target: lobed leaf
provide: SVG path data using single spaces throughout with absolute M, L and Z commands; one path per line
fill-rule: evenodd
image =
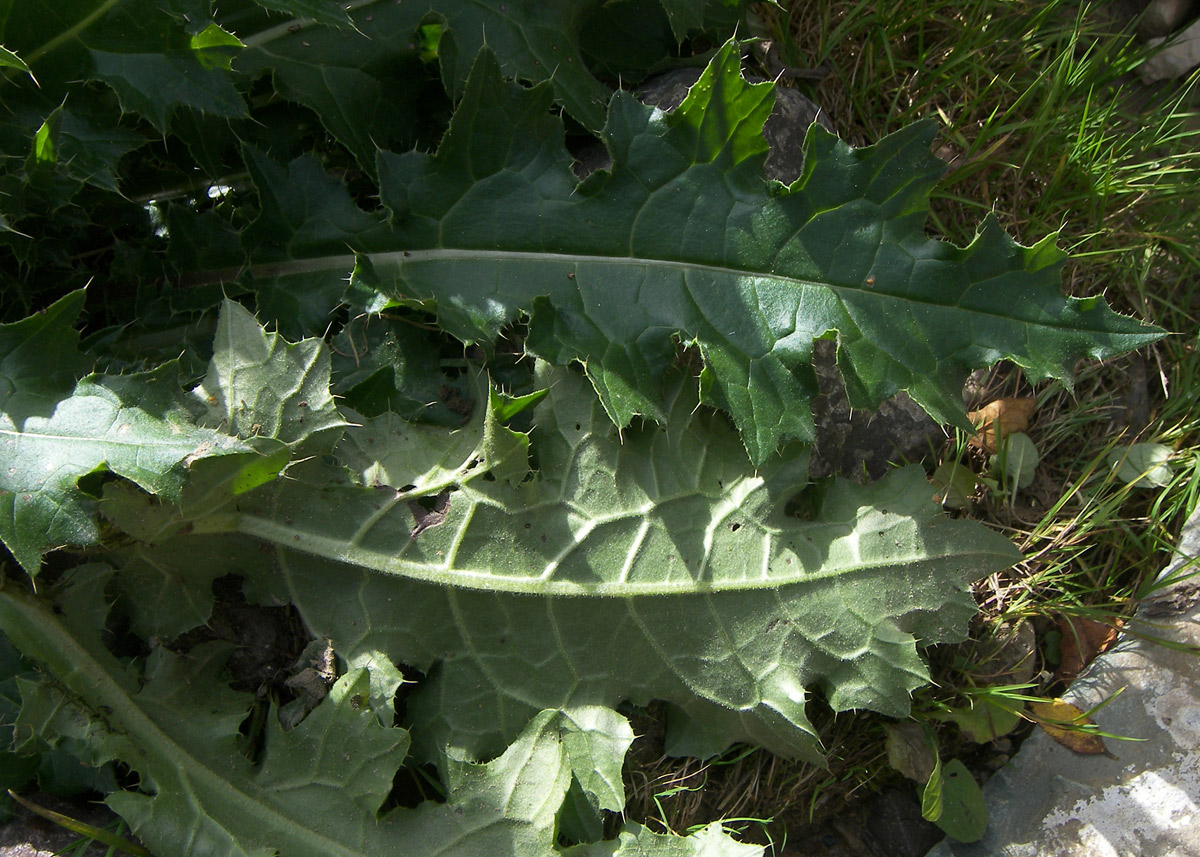
M 295 18 L 309 19 L 317 23 L 339 28 L 353 26 L 350 17 L 336 0 L 253 0 L 260 6 L 266 9 L 279 12 Z
M 1036 377 L 1068 377 L 1074 360 L 1128 349 L 1161 335 L 1091 300 L 1062 299 L 1053 238 L 1021 248 L 989 219 L 965 249 L 923 235 L 927 193 L 940 172 L 924 125 L 856 151 L 812 128 L 803 176 L 789 188 L 764 184 L 762 124 L 772 106 L 772 87 L 745 83 L 734 43 L 721 49 L 680 109 L 669 115 L 608 91 L 582 62 L 616 75 L 645 69 L 646 45 L 682 38 L 738 4 L 637 3 L 637 14 L 657 28 L 638 45 L 609 51 L 595 35 L 621 25 L 598 3 L 450 0 L 437 6 L 376 0 L 55 0 L 13 0 L 0 20 L 5 116 L 0 119 L 0 238 L 29 276 L 4 273 L 22 303 L 88 275 L 94 251 L 104 251 L 111 281 L 160 279 L 163 255 L 207 290 L 163 290 L 135 335 L 177 348 L 178 315 L 204 311 L 233 278 L 281 336 L 226 299 L 205 380 L 185 395 L 174 361 L 134 375 L 95 371 L 94 357 L 152 366 L 133 338 L 106 352 L 117 326 L 93 333 L 86 358 L 74 328 L 82 291 L 0 331 L 0 538 L 31 575 L 48 547 L 106 542 L 41 597 L 0 585 L 0 628 L 52 678 L 11 677 L 22 695 L 18 749 L 128 766 L 142 784 L 108 799 L 160 854 L 753 854 L 713 825 L 690 837 L 665 837 L 630 823 L 618 840 L 561 848 L 563 831 L 595 829 L 599 811 L 623 808 L 622 764 L 633 733 L 614 705 L 666 700 L 669 751 L 709 756 L 740 739 L 820 762 L 805 704 L 815 690 L 834 706 L 905 714 L 909 692 L 929 678 L 918 647 L 960 637 L 973 608 L 967 583 L 1016 559 L 1009 542 L 970 523 L 940 518 L 919 468 L 901 469 L 873 486 L 807 485 L 805 454 L 789 441 L 811 439 L 812 341 L 834 337 L 853 404 L 867 407 L 904 388 L 939 419 L 964 423 L 957 390 L 966 371 L 1007 356 Z M 268 717 L 262 752 L 252 761 L 241 738 L 251 698 L 226 684 L 227 645 L 205 643 L 180 654 L 157 644 L 210 621 L 215 579 L 238 574 L 250 601 L 289 603 L 351 666 L 307 716 Z M 539 366 L 540 392 L 507 397 L 479 374 L 473 410 L 451 378 L 440 336 L 395 336 L 366 314 L 340 327 L 336 390 L 365 415 L 336 407 L 327 348 L 317 340 L 285 341 L 343 320 L 340 306 L 434 313 L 459 340 L 490 344 L 513 322 L 529 325 L 523 348 L 561 367 Z M 383 812 L 408 750 L 439 767 L 448 803 Z M 437 73 L 461 105 L 436 153 L 393 154 L 425 133 L 422 90 Z M 577 181 L 554 101 L 607 145 L 614 167 Z M 118 660 L 104 647 L 111 600 L 151 654 Z M 307 112 L 281 106 L 273 94 L 306 106 L 367 174 L 357 176 L 326 141 L 313 146 Z M 405 703 L 414 735 L 392 725 L 398 685 L 415 669 L 427 675 Z M 676 372 L 681 347 L 704 361 L 699 383 Z M 364 212 L 376 177 L 386 211 Z M 255 210 L 240 182 L 243 164 L 258 195 Z M 135 170 L 125 154 L 152 143 Z M 283 167 L 271 159 L 311 149 Z M 454 431 L 411 421 L 432 416 Z M 581 362 L 588 381 L 561 366 Z
M 292 346 L 276 334 L 265 333 L 250 313 L 235 302 L 227 299 L 223 304 L 218 322 L 213 356 L 206 379 L 192 391 L 192 396 L 206 411 L 204 423 L 243 440 L 255 437 L 274 438 L 299 448 L 310 442 L 320 445 L 322 438 L 345 425 L 329 391 L 330 368 L 328 351 L 317 340 L 306 340 Z
M 622 829 L 618 840 L 592 843 L 569 849 L 565 852 L 565 857 L 642 857 L 647 854 L 665 857 L 719 857 L 724 854 L 730 857 L 759 857 L 766 852 L 763 847 L 731 841 L 720 822 L 712 823 L 686 837 L 656 833 L 634 822 L 627 822 Z
M 445 28 L 438 50 L 442 81 L 453 98 L 460 95 L 474 55 L 486 44 L 502 58 L 507 75 L 529 81 L 550 81 L 565 108 L 588 128 L 598 129 L 604 123 L 604 105 L 611 91 L 587 71 L 576 42 L 580 20 L 590 4 L 567 2 L 544 3 L 536 6 L 499 0 L 439 2 L 434 10 L 429 4 L 370 0 L 353 5 L 353 30 L 317 27 L 304 20 L 276 22 L 253 33 L 239 33 L 249 48 L 235 62 L 235 69 L 253 78 L 268 72 L 279 95 L 316 111 L 332 135 L 350 150 L 364 167 L 373 170 L 375 149 L 410 136 L 411 114 L 417 107 L 411 82 L 424 76 L 416 32 L 425 19 L 437 19 Z M 409 100 L 409 109 L 397 108 L 396 97 Z
M 0 370 L 4 371 L 5 390 L 0 399 L 0 537 L 28 573 L 37 574 L 43 549 L 71 544 L 90 544 L 98 541 L 94 498 L 78 488 L 80 478 L 103 469 L 127 478 L 149 492 L 178 499 L 184 479 L 184 465 L 205 457 L 252 452 L 251 448 L 226 434 L 195 425 L 195 414 L 181 394 L 176 363 L 170 361 L 149 372 L 119 376 L 91 375 L 68 387 L 82 363 L 72 325 L 82 304 L 81 291 L 62 298 L 45 313 L 0 328 Z
M 21 428 L 29 417 L 50 417 L 59 401 L 68 396 L 79 378 L 88 372 L 90 361 L 79 351 L 79 336 L 74 326 L 83 306 L 85 291 L 77 290 L 63 297 L 42 312 L 10 324 L 0 324 L 0 408 L 6 420 L 17 428 Z
M 1112 312 L 1102 300 L 1062 298 L 1057 280 L 1064 257 L 1049 237 L 1029 248 L 1016 244 L 988 217 L 972 245 L 962 248 L 924 236 L 928 192 L 944 167 L 929 151 L 934 126 L 918 123 L 863 149 L 852 149 L 819 128 L 809 129 L 804 174 L 790 187 L 767 187 L 762 175 L 766 147 L 760 131 L 773 101 L 771 84 L 748 84 L 741 78 L 738 51 L 730 43 L 719 52 L 679 109 L 665 114 L 620 93 L 613 97 L 604 134 L 613 169 L 576 181 L 548 85 L 526 90 L 503 81 L 499 62 L 485 50 L 479 56 L 454 119 L 437 153 L 379 154 L 381 197 L 393 216 L 393 231 L 363 233 L 354 277 L 396 301 L 435 302 L 441 325 L 464 341 L 492 342 L 506 324 L 529 317 L 526 349 L 558 365 L 580 361 L 614 423 L 624 427 L 637 415 L 665 418 L 663 379 L 680 343 L 697 346 L 704 360 L 704 401 L 731 413 L 753 462 L 762 464 L 783 442 L 813 439 L 810 402 L 817 389 L 811 366 L 814 339 L 836 336 L 839 362 L 854 407 L 872 407 L 903 389 L 937 419 L 969 428 L 959 393 L 967 373 L 1004 357 L 1023 366 L 1032 378 L 1069 378 L 1076 359 L 1110 355 L 1157 339 L 1163 332 Z M 264 279 L 290 272 L 344 276 L 353 266 L 345 255 L 310 253 L 259 270 Z
M 163 551 L 178 560 L 195 534 L 235 530 L 277 546 L 282 583 L 276 594 L 295 604 L 314 633 L 331 638 L 353 663 L 404 663 L 437 674 L 409 703 L 416 722 L 430 722 L 425 749 L 445 741 L 475 755 L 499 751 L 538 709 L 665 699 L 680 707 L 672 745 L 677 752 L 711 756 L 736 739 L 752 740 L 789 755 L 820 758 L 804 710 L 809 687 L 820 685 L 836 709 L 864 707 L 902 715 L 910 691 L 928 679 L 915 645 L 956 638 L 974 609 L 965 584 L 1016 559 L 1011 543 L 970 523 L 940 518 L 920 469 L 903 470 L 869 488 L 835 482 L 808 522 L 785 514 L 784 505 L 806 482 L 806 458 L 775 458 L 757 470 L 748 465 L 734 434 L 719 415 L 698 411 L 694 384 L 675 383 L 667 429 L 648 426 L 619 435 L 579 375 L 543 370 L 548 393 L 534 412 L 533 475 L 506 464 L 524 445 L 507 441 L 494 453 L 497 406 L 450 437 L 385 416 L 347 433 L 335 453 L 351 470 L 314 462 L 290 469 L 288 479 L 242 494 L 234 506 L 208 510 L 154 548 L 142 549 L 143 563 Z M 393 692 L 398 677 L 383 670 L 376 696 Z
M 442 770 L 448 801 L 379 814 L 409 744 L 406 730 L 380 724 L 368 702 L 370 681 L 365 670 L 352 670 L 335 683 L 326 698 L 294 729 L 285 732 L 274 715 L 268 718 L 262 764 L 252 763 L 241 751 L 239 729 L 252 696 L 231 691 L 221 677 L 228 646 L 205 643 L 182 657 L 159 647 L 149 656 L 141 680 L 133 680 L 116 657 L 78 636 L 81 618 L 66 604 L 69 622 L 62 621 L 48 605 L 9 588 L 0 591 L 0 621 L 17 646 L 54 672 L 59 684 L 23 682 L 18 732 L 54 746 L 68 747 L 93 764 L 117 758 L 139 774 L 143 791 L 117 791 L 106 799 L 148 847 L 162 855 L 209 853 L 263 857 L 270 855 L 410 855 L 432 857 L 467 854 L 556 855 L 556 815 L 574 775 L 581 775 L 585 792 L 599 788 L 605 805 L 620 797 L 619 764 L 632 735 L 622 718 L 610 711 L 539 712 L 501 756 L 485 764 L 444 759 Z M 708 853 L 738 855 L 761 851 L 734 844 L 715 828 L 699 837 Z M 617 776 L 615 796 L 610 783 L 595 778 Z M 83 626 L 98 634 L 99 628 L 82 619 Z
M 249 49 L 238 58 L 234 69 L 252 78 L 268 73 L 279 95 L 311 108 L 365 169 L 373 170 L 376 149 L 412 137 L 413 113 L 421 109 L 412 83 L 425 77 L 419 28 L 431 23 L 442 29 L 436 50 L 442 85 L 455 101 L 462 96 L 474 57 L 485 46 L 499 58 L 506 77 L 529 82 L 547 82 L 569 115 L 586 128 L 598 132 L 605 123 L 605 106 L 612 91 L 595 77 L 585 61 L 582 42 L 606 55 L 621 48 L 603 42 L 612 35 L 601 27 L 602 36 L 589 33 L 604 5 L 599 2 L 566 0 L 528 4 L 506 0 L 443 0 L 437 3 L 396 3 L 391 0 L 364 0 L 353 5 L 344 21 L 311 20 L 314 1 L 256 0 L 268 8 L 286 9 L 298 17 L 290 22 L 271 19 L 239 32 Z M 742 2 L 711 0 L 701 3 L 670 0 L 654 11 L 668 18 L 676 42 L 716 20 L 733 25 Z M 329 23 L 342 28 L 320 27 L 314 23 Z
M 16 0 L 4 23 L 3 37 L 7 46 L 20 52 L 37 75 L 37 82 L 48 98 L 60 100 L 77 80 L 101 80 L 115 91 L 124 110 L 140 114 L 163 133 L 168 128 L 172 114 L 182 106 L 226 117 L 246 116 L 246 104 L 223 69 L 207 64 L 207 55 L 194 49 L 190 32 L 167 1 L 116 0 L 100 4 L 90 0 Z

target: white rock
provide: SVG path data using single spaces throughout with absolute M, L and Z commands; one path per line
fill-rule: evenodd
M 1138 68 L 1138 74 L 1146 83 L 1183 76 L 1200 64 L 1200 19 L 1170 40 L 1170 45 L 1149 59 Z M 1148 44 L 1155 46 L 1163 43 L 1167 39 L 1151 39 Z
M 1193 5 L 1193 0 L 1152 0 L 1139 21 L 1137 29 L 1138 35 L 1145 39 L 1167 36 L 1184 23 Z

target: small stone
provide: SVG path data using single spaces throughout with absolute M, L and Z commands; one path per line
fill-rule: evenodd
M 1172 37 L 1170 45 L 1144 62 L 1138 69 L 1139 77 L 1147 83 L 1181 77 L 1200 64 L 1200 19 L 1177 36 Z M 1166 39 L 1152 39 L 1147 43 L 1152 46 L 1162 44 Z
M 1173 32 L 1185 22 L 1193 6 L 1193 0 L 1152 0 L 1138 22 L 1137 35 L 1143 39 L 1162 38 Z
M 868 844 L 872 851 L 880 857 L 922 857 L 943 835 L 938 826 L 922 818 L 920 803 L 912 792 L 890 789 L 880 794 L 867 811 L 864 827 Z

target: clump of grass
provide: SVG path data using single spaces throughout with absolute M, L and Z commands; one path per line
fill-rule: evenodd
M 841 815 L 848 799 L 869 792 L 876 778 L 889 776 L 884 747 L 883 717 L 875 715 L 837 714 L 816 700 L 808 712 L 829 760 L 828 768 L 788 761 L 761 749 L 739 745 L 718 758 L 706 760 L 665 756 L 654 738 L 655 727 L 650 725 L 634 744 L 627 766 L 627 815 L 659 831 L 690 832 L 717 818 L 747 841 L 779 848 L 793 832 L 814 829 Z M 634 717 L 633 724 L 640 734 L 648 724 Z
M 862 146 L 919 118 L 936 117 L 941 124 L 937 153 L 948 162 L 948 173 L 934 193 L 930 229 L 958 243 L 969 243 L 983 214 L 991 211 L 1016 238 L 1029 243 L 1055 230 L 1071 255 L 1063 287 L 1070 293 L 1104 294 L 1114 306 L 1177 333 L 1142 352 L 1107 363 L 1081 366 L 1073 390 L 1054 384 L 1034 388 L 1015 367 L 999 367 L 983 380 L 979 402 L 1002 396 L 1037 396 L 1037 409 L 1028 431 L 1042 456 L 1034 484 L 1018 492 L 992 490 L 982 478 L 969 515 L 1009 535 L 1026 555 L 1023 563 L 976 585 L 980 614 L 966 646 L 929 652 L 935 682 L 914 700 L 914 715 L 937 731 L 944 759 L 959 754 L 982 772 L 1002 762 L 1029 725 L 988 746 L 967 741 L 938 714 L 987 699 L 1020 711 L 1028 696 L 1056 695 L 1060 690 L 1041 646 L 1042 635 L 1064 614 L 1113 624 L 1129 616 L 1171 556 L 1180 524 L 1196 506 L 1200 485 L 1200 314 L 1197 186 L 1200 182 L 1200 75 L 1147 88 L 1138 82 L 1135 69 L 1150 53 L 1132 37 L 1136 21 L 1119 19 L 1112 4 L 1047 0 L 928 0 L 887 5 L 855 0 L 798 0 L 753 8 L 755 31 L 769 33 L 780 61 L 794 69 L 826 69 L 829 74 L 784 76 L 823 107 L 844 140 Z M 881 717 L 832 714 L 815 700 L 811 714 L 828 752 L 828 770 L 784 761 L 750 749 L 707 762 L 675 760 L 644 752 L 631 766 L 629 814 L 659 829 L 685 830 L 702 818 L 739 818 L 747 839 L 777 845 L 890 784 L 913 789 L 887 766 Z M 972 655 L 980 645 L 1024 621 L 1038 632 L 1029 682 L 1008 684 Z M 1172 477 L 1166 486 L 1145 489 L 1119 477 L 1112 461 L 1134 442 L 1161 443 L 1171 450 Z M 959 460 L 984 478 L 989 464 L 960 433 L 927 462 L 931 470 L 945 459 Z

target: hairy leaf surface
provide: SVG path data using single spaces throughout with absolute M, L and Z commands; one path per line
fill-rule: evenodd
M 330 366 L 328 350 L 317 340 L 308 340 L 292 345 L 277 334 L 265 333 L 249 312 L 233 301 L 225 300 L 219 316 L 213 356 L 206 379 L 191 394 L 206 410 L 205 424 L 242 439 L 256 437 L 273 438 L 301 448 L 311 439 L 315 445 L 321 438 L 345 424 L 329 392 Z
M 27 572 L 37 574 L 42 551 L 51 546 L 90 544 L 98 540 L 94 499 L 79 490 L 77 483 L 82 476 L 103 469 L 124 476 L 150 492 L 176 498 L 183 483 L 183 464 L 205 456 L 251 452 L 250 448 L 225 434 L 194 426 L 194 417 L 180 397 L 177 367 L 169 364 L 155 371 L 126 376 L 91 376 L 80 381 L 71 396 L 59 402 L 49 418 L 31 417 L 19 429 L 5 416 L 0 414 L 0 536 Z
M 731 842 L 719 823 L 713 823 L 685 838 L 669 834 L 659 834 L 630 821 L 623 827 L 618 840 L 586 844 L 566 851 L 567 857 L 645 857 L 649 855 L 660 855 L 664 857 L 716 857 L 723 854 L 732 857 L 757 857 L 765 851 L 759 846 Z
M 22 708 L 16 729 L 27 740 L 70 749 L 92 764 L 119 759 L 139 774 L 143 791 L 116 791 L 107 801 L 154 852 L 163 855 L 208 853 L 254 857 L 305 855 L 408 855 L 438 857 L 467 854 L 556 855 L 556 815 L 573 777 L 606 807 L 624 804 L 619 765 L 633 735 L 622 717 L 606 710 L 544 711 L 534 717 L 501 756 L 484 765 L 444 758 L 441 773 L 448 790 L 448 801 L 377 815 L 410 743 L 406 730 L 380 724 L 368 702 L 370 684 L 366 670 L 352 670 L 334 684 L 325 700 L 296 728 L 285 732 L 274 715 L 268 717 L 262 763 L 254 764 L 241 752 L 239 728 L 253 697 L 230 690 L 221 674 L 230 647 L 219 643 L 201 645 L 182 657 L 159 648 L 149 656 L 141 680 L 132 680 L 125 666 L 94 641 L 105 613 L 95 587 L 84 581 L 88 599 L 64 599 L 65 621 L 44 604 L 10 589 L 0 591 L 0 621 L 17 646 L 55 673 L 60 684 L 21 682 Z M 691 848 L 660 853 L 704 854 L 759 854 L 711 829 Z M 72 609 L 83 604 L 92 607 L 90 618 Z M 635 827 L 621 837 L 639 835 Z
M 432 746 L 443 739 L 474 753 L 498 752 L 539 708 L 667 699 L 683 712 L 673 740 L 676 751 L 708 755 L 743 737 L 792 755 L 818 756 L 804 709 L 809 687 L 821 685 L 836 709 L 866 707 L 902 715 L 910 691 L 928 679 L 915 644 L 957 638 L 974 606 L 964 587 L 970 580 L 1011 563 L 1018 555 L 1007 541 L 975 525 L 939 517 L 920 469 L 903 470 L 867 489 L 841 482 L 828 489 L 811 521 L 785 514 L 785 503 L 806 484 L 806 457 L 777 457 L 755 470 L 721 415 L 697 409 L 696 384 L 675 379 L 666 429 L 650 425 L 619 434 L 579 374 L 544 368 L 540 383 L 550 391 L 534 411 L 533 444 L 498 421 L 516 408 L 492 396 L 473 422 L 456 432 L 405 424 L 390 414 L 345 430 L 336 466 L 314 460 L 292 468 L 286 478 L 196 510 L 186 528 L 162 526 L 153 507 L 132 505 L 113 518 L 127 533 L 162 532 L 158 547 L 141 548 L 138 562 L 175 568 L 188 551 L 177 543 L 231 529 L 278 546 L 284 598 L 296 603 L 314 633 L 331 637 L 354 663 L 403 663 L 439 673 L 412 701 Z M 251 403 L 278 382 L 261 374 L 243 389 Z M 213 356 L 215 367 L 241 348 L 228 337 Z M 382 672 L 376 696 L 395 690 L 395 675 Z M 245 342 L 261 339 L 261 330 L 248 318 Z
M 150 372 L 127 375 L 89 375 L 76 383 L 73 376 L 83 365 L 75 346 L 78 338 L 72 326 L 82 304 L 82 293 L 76 292 L 58 301 L 46 313 L 0 328 L 0 364 L 5 388 L 0 403 L 0 538 L 29 574 L 37 574 L 45 548 L 95 543 L 100 535 L 95 520 L 95 498 L 77 487 L 79 478 L 101 469 L 123 476 L 149 492 L 178 500 L 185 478 L 185 465 L 205 457 L 253 453 L 253 449 L 227 434 L 196 425 L 196 412 L 181 392 L 177 365 L 169 362 Z

